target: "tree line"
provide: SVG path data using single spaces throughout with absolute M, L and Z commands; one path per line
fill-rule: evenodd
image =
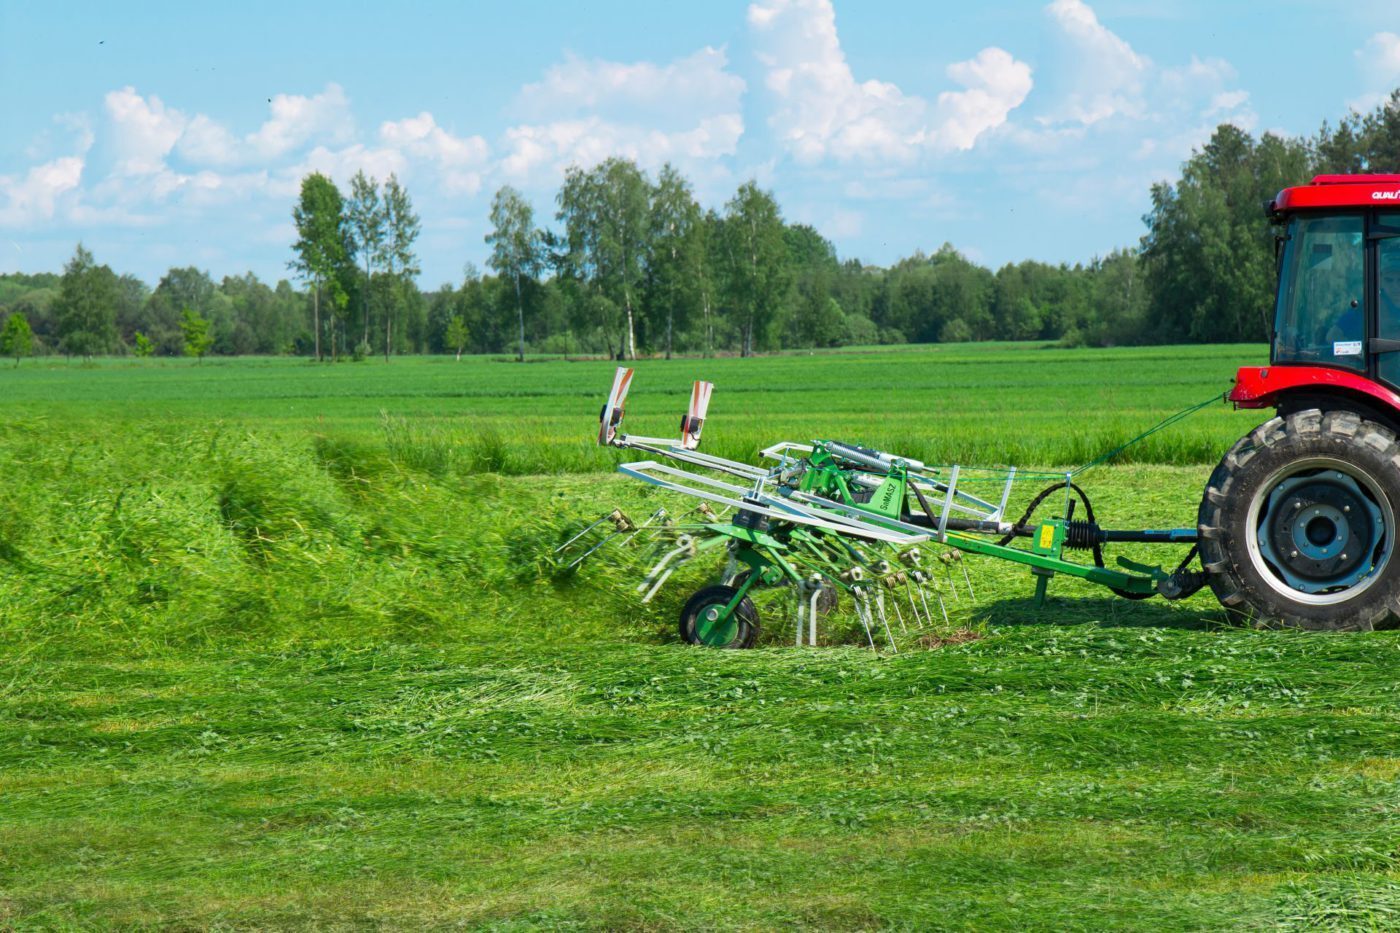
M 250 273 L 216 281 L 197 267 L 171 268 L 153 289 L 132 275 L 119 275 L 80 244 L 61 273 L 0 275 L 0 352 L 16 359 L 32 353 L 168 355 L 299 354 L 327 360 L 411 353 L 537 353 L 635 358 L 644 355 L 739 353 L 886 343 L 1033 340 L 1097 346 L 1140 343 L 1260 341 L 1268 336 L 1274 279 L 1273 232 L 1261 208 L 1278 190 L 1319 173 L 1400 172 L 1400 96 L 1400 89 L 1369 114 L 1352 114 L 1306 138 L 1259 136 L 1225 123 L 1183 164 L 1180 178 L 1152 186 L 1146 233 L 1138 245 L 1075 265 L 1022 261 L 990 271 L 948 245 L 880 267 L 844 258 L 811 226 L 786 222 L 773 194 L 748 181 L 720 206 L 703 208 L 687 178 L 669 164 L 652 177 L 630 160 L 613 157 L 591 168 L 569 168 L 543 223 L 522 193 L 504 186 L 491 199 L 486 272 L 467 264 L 461 282 L 423 292 L 415 246 L 422 225 L 407 191 L 394 175 L 382 182 L 357 173 L 346 196 L 324 174 L 306 176 L 292 212 L 297 234 L 288 265 L 296 280 L 266 284 Z

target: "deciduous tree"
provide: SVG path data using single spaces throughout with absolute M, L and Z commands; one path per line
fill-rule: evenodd
M 491 231 L 484 239 L 493 248 L 488 263 L 501 277 L 512 282 L 515 294 L 518 320 L 518 360 L 523 362 L 525 357 L 525 331 L 522 292 L 522 283 L 525 278 L 536 276 L 540 267 L 540 237 L 534 226 L 532 206 L 513 188 L 505 185 L 494 196 L 490 215 Z
M 684 325 L 698 292 L 697 265 L 703 262 L 700 209 L 685 178 L 671 164 L 665 164 L 659 173 L 657 184 L 651 193 L 648 267 L 653 303 L 660 302 L 665 309 L 665 355 L 668 360 L 672 357 L 674 334 L 677 324 Z
M 364 264 L 364 280 L 361 288 L 363 325 L 362 343 L 369 344 L 371 314 L 370 301 L 373 263 L 383 252 L 388 220 L 386 205 L 381 198 L 377 181 L 360 170 L 351 180 L 351 195 L 348 205 L 347 216 L 351 247 Z
M 6 320 L 4 328 L 0 330 L 0 352 L 5 356 L 14 358 L 17 368 L 21 358 L 30 354 L 33 346 L 33 335 L 29 322 L 23 313 L 17 311 L 11 313 Z
M 778 314 L 791 283 L 791 279 L 780 211 L 771 193 L 761 190 L 754 180 L 743 184 L 726 206 L 724 231 L 730 267 L 728 277 L 730 306 L 739 326 L 742 356 L 752 356 L 757 344 L 762 342 Z
M 79 243 L 72 258 L 65 266 L 55 307 L 57 335 L 64 352 L 86 358 L 110 351 L 116 343 L 116 308 L 119 298 L 119 281 L 115 273 L 106 265 L 97 265 L 92 254 Z
M 385 184 L 383 202 L 384 224 L 384 236 L 379 254 L 389 276 L 391 301 L 385 310 L 385 361 L 389 361 L 393 345 L 393 323 L 397 308 L 405 302 L 407 289 L 417 289 L 414 280 L 420 272 L 414 246 L 421 229 L 420 217 L 414 212 L 410 196 L 392 173 Z
M 454 316 L 449 322 L 444 335 L 447 346 L 455 350 L 456 360 L 460 361 L 462 353 L 469 340 L 469 333 L 462 316 Z
M 199 313 L 187 307 L 182 310 L 181 328 L 184 340 L 184 355 L 195 357 L 199 363 L 207 353 L 213 341 L 210 331 L 210 322 Z
M 343 305 L 346 296 L 337 273 L 346 265 L 348 253 L 348 239 L 341 195 L 332 180 L 318 172 L 303 178 L 299 199 L 292 212 L 298 238 L 294 246 L 296 257 L 287 264 L 313 286 L 313 328 L 316 358 L 321 361 L 321 295 L 323 288 L 328 289 L 332 304 Z

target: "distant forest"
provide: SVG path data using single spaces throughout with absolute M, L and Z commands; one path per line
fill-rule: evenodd
M 1370 114 L 1352 113 L 1308 139 L 1251 134 L 1226 123 L 1183 166 L 1178 181 L 1154 185 L 1141 243 L 1074 266 L 1025 261 L 992 271 L 964 257 L 951 243 L 882 268 L 843 258 L 810 226 L 786 223 L 773 196 L 750 181 L 719 209 L 702 210 L 687 179 L 668 165 L 653 178 L 629 160 L 612 158 L 590 169 L 569 169 L 555 200 L 552 222 L 538 223 L 532 205 L 508 186 L 495 193 L 491 208 L 488 270 L 467 269 L 462 283 L 422 291 L 414 246 L 421 226 L 408 193 L 393 176 L 383 183 L 358 174 L 346 193 L 319 173 L 305 178 L 293 214 L 299 239 L 288 247 L 291 278 L 269 285 L 250 273 L 217 282 L 197 267 L 171 268 L 155 286 L 110 269 L 80 244 L 62 273 L 0 274 L 0 352 L 17 360 L 25 355 L 191 355 L 296 354 L 334 359 L 413 353 L 488 353 L 635 356 L 754 352 L 881 343 L 1040 340 L 1070 345 L 1266 341 L 1274 282 L 1273 235 L 1261 208 L 1278 190 L 1321 173 L 1400 172 L 1400 95 L 1400 89 Z

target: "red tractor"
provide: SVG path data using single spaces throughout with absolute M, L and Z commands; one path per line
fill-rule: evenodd
M 1400 560 L 1395 556 L 1400 495 L 1400 252 L 1400 175 L 1323 175 L 1306 185 L 1284 189 L 1267 207 L 1277 232 L 1278 281 L 1269 366 L 1241 368 L 1228 398 L 1241 408 L 1276 408 L 1277 415 L 1235 443 L 1211 475 L 1198 513 L 1199 553 L 1211 586 L 1223 605 L 1241 617 L 1309 629 L 1366 630 L 1400 620 Z

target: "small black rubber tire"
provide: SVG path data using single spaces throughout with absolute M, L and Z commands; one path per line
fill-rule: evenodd
M 1261 487 L 1291 463 L 1322 457 L 1358 468 L 1373 480 L 1388 501 L 1392 516 L 1400 514 L 1400 448 L 1392 431 L 1350 412 L 1310 409 L 1271 419 L 1235 443 L 1210 476 L 1198 512 L 1200 558 L 1214 593 L 1234 621 L 1258 625 L 1273 625 L 1321 631 L 1365 631 L 1389 625 L 1400 606 L 1400 559 L 1391 527 L 1390 555 L 1376 578 L 1352 597 L 1325 606 L 1291 598 L 1266 581 L 1249 552 L 1249 507 Z
M 707 643 L 699 636 L 698 625 L 702 613 L 707 609 L 717 605 L 721 607 L 728 605 L 738 591 L 737 587 L 721 584 L 715 584 L 701 589 L 691 596 L 681 611 L 679 619 L 679 633 L 682 640 L 689 644 L 728 649 L 743 649 L 752 648 L 756 642 L 760 631 L 758 613 L 753 603 L 746 595 L 735 608 L 734 617 L 736 624 L 734 636 L 726 643 L 717 645 Z

